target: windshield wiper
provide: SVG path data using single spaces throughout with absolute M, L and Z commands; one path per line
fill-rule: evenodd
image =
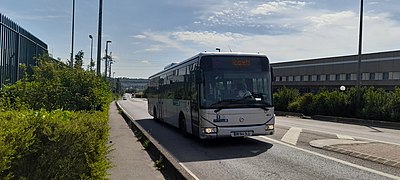
M 232 103 L 236 103 L 242 101 L 242 99 L 228 99 L 224 100 L 211 104 L 210 107 L 217 106 L 215 105 L 220 105 L 214 112 L 216 113 L 223 109 L 224 108 L 229 107 L 226 105 L 230 105 Z
M 227 100 L 223 100 L 212 104 L 212 105 L 209 106 L 211 107 L 216 105 L 219 104 L 221 105 L 215 110 L 213 111 L 216 113 L 220 111 L 225 108 L 230 107 L 232 107 L 229 105 L 236 105 L 232 103 L 242 102 L 240 101 L 247 101 L 243 99 L 229 99 Z M 260 104 L 239 104 L 243 107 L 251 107 L 260 108 L 266 111 L 270 111 L 269 110 L 266 105 Z

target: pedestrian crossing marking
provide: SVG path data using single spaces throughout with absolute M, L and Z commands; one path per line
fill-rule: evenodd
M 302 128 L 292 127 L 285 133 L 286 134 L 282 137 L 281 141 L 285 142 L 289 144 L 296 145 L 300 134 L 302 132 Z

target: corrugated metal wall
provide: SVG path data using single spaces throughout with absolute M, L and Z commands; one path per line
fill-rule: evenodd
M 20 64 L 24 64 L 28 66 L 36 65 L 35 57 L 47 51 L 47 44 L 46 44 L 22 28 L 4 15 L 0 13 L 0 87 L 5 84 L 15 83 L 20 77 L 22 72 L 20 72 L 19 67 Z

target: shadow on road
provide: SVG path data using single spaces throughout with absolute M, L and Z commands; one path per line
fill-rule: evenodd
M 141 126 L 168 151 L 181 162 L 186 162 L 218 160 L 252 157 L 256 156 L 267 151 L 273 147 L 273 145 L 268 143 L 249 138 L 229 138 L 209 140 L 202 140 L 196 137 L 190 135 L 186 136 L 182 135 L 177 128 L 162 122 L 157 122 L 152 119 L 137 119 L 136 121 Z

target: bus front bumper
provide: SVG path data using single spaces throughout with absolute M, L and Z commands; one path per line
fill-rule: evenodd
M 200 138 L 203 139 L 225 138 L 232 137 L 245 137 L 249 136 L 266 135 L 272 135 L 274 132 L 274 127 L 270 125 L 260 125 L 258 126 L 235 127 L 216 127 L 216 132 L 212 133 L 200 132 Z

